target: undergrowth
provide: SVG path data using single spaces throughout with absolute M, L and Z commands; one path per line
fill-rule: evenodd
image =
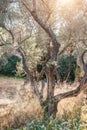
M 70 119 L 66 121 L 66 120 L 61 121 L 63 120 L 55 120 L 49 118 L 39 121 L 34 120 L 28 123 L 26 127 L 22 127 L 19 129 L 16 130 L 83 130 L 81 126 L 81 122 L 79 118 L 74 119 L 70 120 Z M 15 130 L 10 128 L 8 129 L 6 130 Z
M 81 112 L 81 108 L 78 108 L 78 110 L 74 108 L 73 112 L 70 112 L 64 111 L 64 114 L 60 117 L 59 115 L 58 118 L 54 119 L 51 117 L 46 116 L 44 119 L 40 120 L 33 120 L 27 123 L 27 125 L 16 130 L 86 130 L 86 128 L 82 126 L 81 115 L 80 116 Z M 8 128 L 10 129 L 6 129 L 9 130 L 15 130 L 11 128 Z

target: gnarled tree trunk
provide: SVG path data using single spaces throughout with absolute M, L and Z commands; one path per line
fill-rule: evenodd
M 55 114 L 57 110 L 56 111 L 57 107 L 55 101 L 53 100 L 54 94 L 55 85 L 54 72 L 55 66 L 53 65 L 51 65 L 48 70 L 47 77 L 47 97 L 45 102 L 44 103 L 45 106 L 43 107 L 45 108 L 44 111 L 44 115 L 46 115 L 47 113 L 47 115 L 55 117 Z

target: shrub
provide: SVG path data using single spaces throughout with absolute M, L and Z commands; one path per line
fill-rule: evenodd
M 58 69 L 60 76 L 62 80 L 62 82 L 67 74 L 69 66 L 69 57 L 65 55 L 64 55 L 60 58 L 59 62 L 58 67 L 59 65 Z M 71 69 L 70 74 L 67 81 L 70 82 L 74 81 L 75 77 L 76 61 L 76 57 L 74 56 L 72 56 L 71 65 Z
M 1 75 L 10 76 L 15 76 L 17 70 L 16 67 L 17 62 L 21 61 L 20 60 L 20 58 L 14 55 L 11 56 L 7 58 L 7 62 L 5 63 L 1 66 L 0 67 L 0 73 Z

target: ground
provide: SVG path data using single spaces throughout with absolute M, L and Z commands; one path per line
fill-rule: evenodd
M 11 125 L 15 126 L 16 125 L 18 126 L 20 124 L 26 123 L 27 119 L 30 120 L 34 119 L 35 118 L 39 119 L 42 118 L 43 112 L 41 107 L 36 96 L 33 94 L 29 88 L 29 84 L 25 86 L 23 86 L 24 81 L 21 79 L 16 79 L 4 77 L 5 78 L 0 78 L 0 129 L 7 126 L 7 127 Z M 77 105 L 80 106 L 84 98 L 84 95 L 82 91 L 80 95 L 79 93 L 79 96 L 62 100 L 59 104 L 58 107 L 58 111 L 57 115 L 61 115 L 63 114 L 63 110 L 65 109 L 69 111 L 72 111 L 73 107 Z M 56 86 L 55 92 L 55 96 L 58 93 L 71 90 L 71 89 L 75 89 L 78 85 L 80 83 L 75 83 L 71 85 L 63 84 Z M 82 118 L 85 120 L 87 120 L 87 115 L 86 110 L 87 106 L 84 106 L 86 107 L 82 109 Z M 45 91 L 46 92 L 44 88 L 44 95 L 46 94 Z

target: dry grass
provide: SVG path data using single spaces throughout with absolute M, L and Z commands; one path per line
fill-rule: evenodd
M 37 98 L 37 97 L 28 90 L 25 89 L 27 88 L 23 88 L 23 81 L 21 81 L 14 79 L 5 79 L 1 78 L 0 81 L 0 91 L 1 89 L 0 94 L 0 130 L 4 127 L 7 127 L 11 125 L 17 126 L 21 124 L 25 124 L 27 120 L 30 120 L 36 118 L 41 118 L 42 116 L 42 110 Z
M 14 127 L 18 126 L 22 124 L 25 125 L 28 120 L 37 119 L 38 119 L 42 118 L 43 112 L 38 100 L 36 96 L 30 91 L 29 86 L 30 85 L 23 87 L 23 82 L 22 80 L 12 79 L 11 78 L 9 79 L 0 78 L 0 130 L 3 128 L 10 126 L 14 126 Z M 77 96 L 78 97 L 68 98 L 63 100 L 59 103 L 58 108 L 58 115 L 61 114 L 63 114 L 63 110 L 72 111 L 74 107 L 78 105 L 78 106 L 82 104 L 81 103 L 84 97 L 83 92 L 82 93 Z M 56 87 L 55 92 L 55 94 L 59 94 L 57 93 L 68 91 L 75 88 L 77 85 L 78 87 L 78 83 L 76 83 L 71 86 L 71 85 L 62 84 L 64 85 L 59 85 L 59 87 Z M 84 115 L 87 117 L 85 109 L 86 108 L 82 109 L 82 119 L 86 120 L 87 118 L 83 119 Z M 44 88 L 44 95 L 45 93 L 46 92 Z

